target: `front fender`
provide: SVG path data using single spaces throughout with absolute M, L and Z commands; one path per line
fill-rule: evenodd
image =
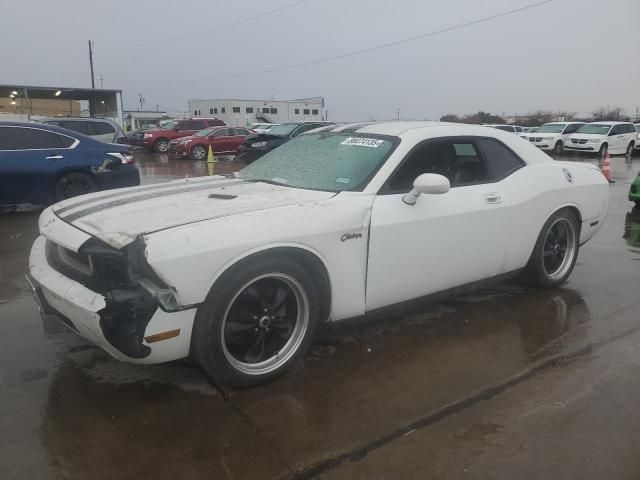
M 218 218 L 214 220 L 185 225 L 145 236 L 147 262 L 164 282 L 175 289 L 177 304 L 182 305 L 200 304 L 204 300 L 215 281 L 226 271 L 238 262 L 254 254 L 276 248 L 296 248 L 312 254 L 321 261 L 327 273 L 331 287 L 332 309 L 331 316 L 334 320 L 363 314 L 370 212 L 373 196 L 368 194 L 338 194 L 330 200 L 298 205 L 294 205 L 263 211 Z M 347 240 L 344 234 L 357 234 Z

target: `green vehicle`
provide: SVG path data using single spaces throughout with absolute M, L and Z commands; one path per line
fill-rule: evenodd
M 635 248 L 631 251 L 636 251 L 640 254 L 640 250 L 635 250 L 640 248 L 640 207 L 636 207 L 626 214 L 625 223 L 625 228 L 623 237 L 629 246 Z
M 629 200 L 635 202 L 636 206 L 640 206 L 640 171 L 632 184 L 631 185 L 629 193 Z

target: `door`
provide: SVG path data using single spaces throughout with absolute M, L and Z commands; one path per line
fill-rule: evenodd
M 226 128 L 222 128 L 217 130 L 210 134 L 208 138 L 212 148 L 216 153 L 221 153 L 230 151 L 230 138 L 229 134 L 230 129 Z
M 177 137 L 181 137 L 190 136 L 201 130 L 207 128 L 203 121 L 195 120 L 185 120 L 177 123 L 176 131 L 178 132 Z
M 53 181 L 55 177 L 55 173 L 69 152 L 68 147 L 75 143 L 75 139 L 32 127 L 0 127 L 0 202 L 7 204 L 26 203 L 43 204 L 50 200 L 53 190 Z
M 483 148 L 480 140 L 456 138 L 425 142 L 412 151 L 393 175 L 374 201 L 372 211 L 366 293 L 366 307 L 367 311 L 460 286 L 503 273 L 504 258 L 509 244 L 509 202 L 499 180 L 501 176 L 494 173 L 487 159 L 493 151 Z M 437 195 L 420 195 L 415 205 L 406 205 L 401 198 L 412 188 L 413 180 L 422 173 L 437 173 L 448 177 L 452 186 L 448 193 Z
M 229 140 L 228 151 L 237 152 L 239 146 L 243 143 L 245 139 L 251 132 L 245 129 L 241 128 L 233 128 L 230 133 L 231 133 Z
M 614 125 L 610 131 L 608 136 L 609 148 L 609 153 L 614 154 L 623 153 L 626 149 L 626 145 L 623 146 L 625 138 L 624 139 L 623 126 L 621 125 Z

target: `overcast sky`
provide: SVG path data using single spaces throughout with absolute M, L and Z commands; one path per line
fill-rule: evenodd
M 262 98 L 289 99 L 324 95 L 330 119 L 343 121 L 393 117 L 399 107 L 401 118 L 434 119 L 445 113 L 465 113 L 483 110 L 501 114 L 520 114 L 538 109 L 588 113 L 601 105 L 621 107 L 632 115 L 640 104 L 640 0 L 558 0 L 530 10 L 455 31 L 356 56 L 286 71 L 233 79 L 192 80 L 264 70 L 332 56 L 445 28 L 530 4 L 537 0 L 311 0 L 244 24 L 188 38 L 179 38 L 247 18 L 296 2 L 292 0 L 245 0 L 241 2 L 210 0 L 184 0 L 180 2 L 118 0 L 2 1 L 1 83 L 83 87 L 90 86 L 87 39 L 95 40 L 95 71 L 103 76 L 104 88 L 123 89 L 125 108 L 137 108 L 137 94 L 144 93 L 146 107 L 186 111 L 188 98 Z

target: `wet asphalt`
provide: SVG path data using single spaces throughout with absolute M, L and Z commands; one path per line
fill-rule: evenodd
M 630 183 L 640 169 L 640 158 L 613 157 L 610 211 L 600 233 L 582 248 L 571 280 L 558 290 L 540 291 L 509 284 L 431 305 L 398 317 L 355 324 L 335 325 L 323 332 L 294 371 L 265 386 L 241 391 L 225 390 L 211 384 L 189 361 L 151 366 L 122 364 L 53 322 L 44 327 L 24 277 L 30 246 L 37 234 L 37 212 L 0 215 L 0 479 L 300 479 L 519 478 L 639 479 L 640 475 L 640 271 L 640 214 L 626 198 Z M 154 155 L 137 155 L 144 183 L 208 174 L 206 164 Z M 216 173 L 229 173 L 240 166 L 230 160 L 216 163 Z M 575 161 L 596 161 L 581 157 L 566 157 Z

